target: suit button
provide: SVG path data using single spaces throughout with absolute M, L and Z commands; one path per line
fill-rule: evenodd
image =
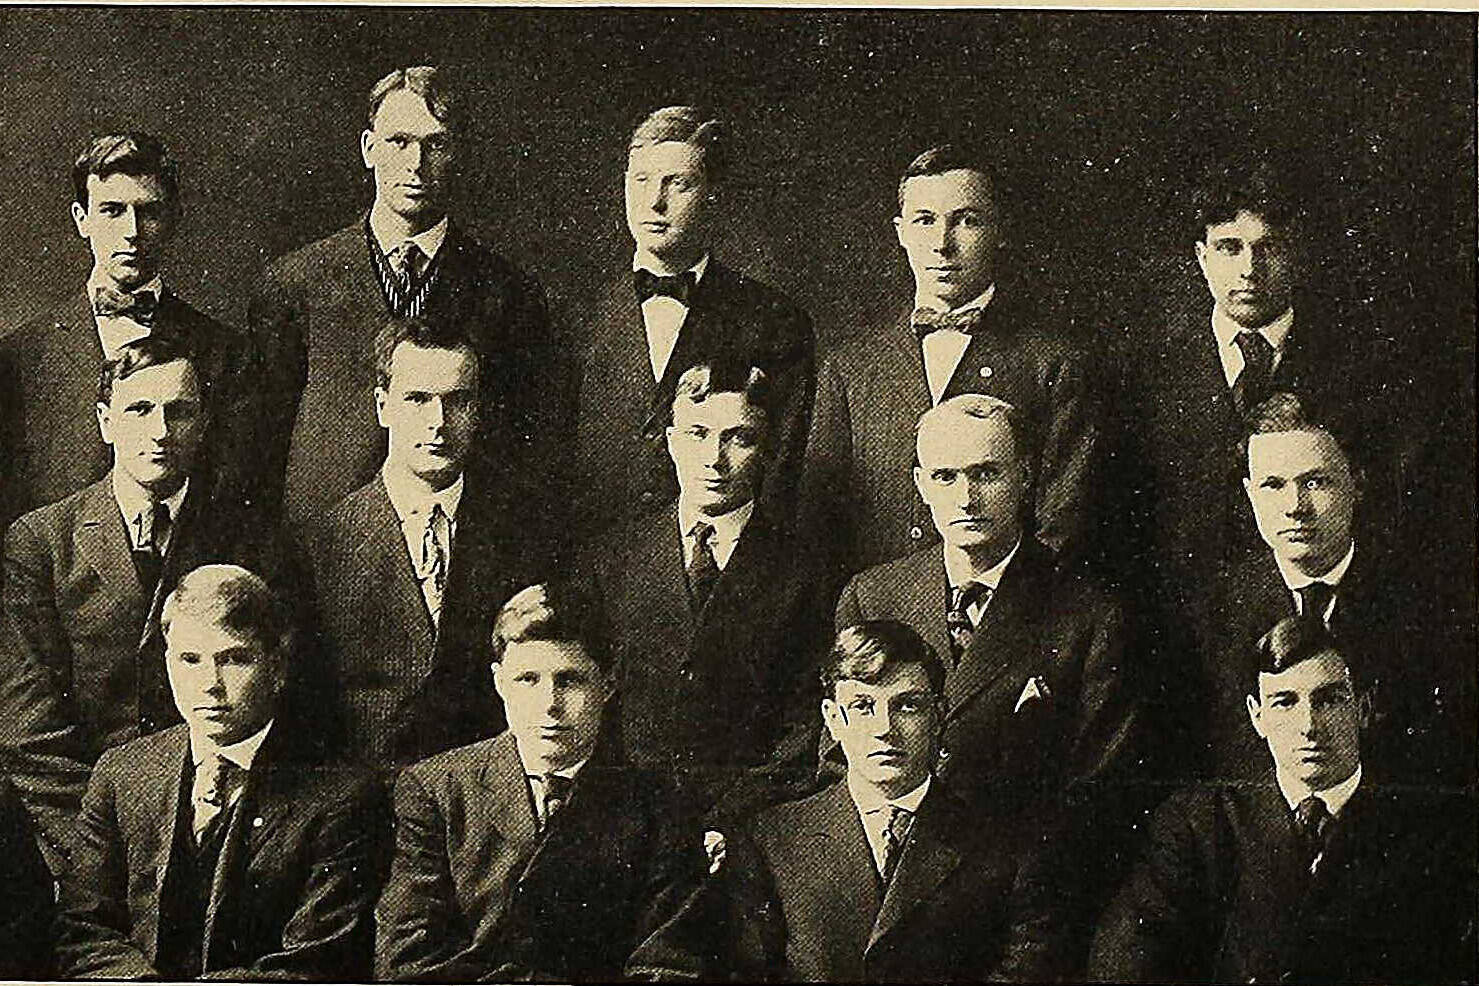
M 993 368 L 989 366 L 982 366 L 979 371 L 979 375 L 983 378 L 989 379 L 993 376 L 994 372 Z
M 650 489 L 642 491 L 639 498 L 642 503 L 646 504 L 650 504 L 656 500 L 656 493 Z
M 923 536 L 923 531 L 921 527 L 917 525 L 910 527 L 909 536 L 912 540 L 920 540 Z

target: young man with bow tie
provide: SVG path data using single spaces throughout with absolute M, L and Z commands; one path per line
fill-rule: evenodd
M 186 337 L 200 360 L 207 364 L 213 385 L 205 397 L 212 409 L 213 433 L 205 446 L 215 460 L 209 485 L 240 493 L 245 482 L 238 425 L 247 414 L 242 403 L 243 370 L 249 361 L 243 336 L 196 310 L 168 288 L 160 272 L 166 251 L 181 217 L 178 165 L 157 138 L 139 132 L 97 135 L 78 156 L 72 169 L 72 219 L 78 236 L 87 242 L 94 263 L 83 290 L 54 305 L 42 305 L 39 319 L 10 333 L 0 345 L 0 522 L 7 523 L 21 513 L 60 499 L 101 476 L 108 468 L 107 450 L 98 440 L 91 413 L 100 368 L 128 342 L 158 333 Z
M 405 769 L 395 785 L 396 849 L 377 911 L 376 977 L 383 980 L 425 982 L 612 982 L 622 979 L 701 979 L 707 971 L 699 949 L 707 924 L 697 905 L 706 865 L 699 829 L 685 819 L 662 776 L 626 766 L 597 738 L 616 686 L 613 661 L 597 599 L 588 587 L 570 582 L 527 587 L 506 602 L 493 623 L 491 672 L 509 729 L 492 739 L 448 751 Z
M 814 377 L 814 340 L 810 318 L 789 297 L 723 263 L 715 255 L 730 155 L 728 127 L 691 106 L 672 106 L 653 111 L 630 135 L 624 183 L 626 222 L 636 246 L 630 270 L 613 280 L 580 323 L 587 334 L 580 344 L 570 522 L 577 535 L 592 538 L 629 515 L 654 513 L 671 504 L 677 491 L 663 444 L 663 431 L 679 375 L 695 364 L 720 359 L 759 367 L 770 379 L 777 406 L 771 426 L 774 455 L 765 497 L 776 502 L 776 518 L 788 519 L 808 420 Z
M 312 724 L 287 714 L 280 699 L 296 654 L 289 611 L 260 577 L 237 565 L 207 565 L 185 575 L 165 602 L 161 619 L 170 692 L 184 724 L 112 748 L 98 762 L 79 816 L 75 867 L 62 880 L 58 942 L 61 975 L 70 978 L 190 980 L 200 978 L 342 980 L 368 977 L 374 883 L 389 825 L 382 791 L 362 773 L 303 762 L 297 743 Z
M 1261 767 L 1248 782 L 1198 785 L 1174 795 L 1157 810 L 1142 857 L 1100 922 L 1090 958 L 1093 978 L 1119 982 L 1446 983 L 1473 981 L 1476 974 L 1475 899 L 1475 816 L 1472 792 L 1442 793 L 1403 774 L 1387 775 L 1365 762 L 1362 736 L 1370 710 L 1365 665 L 1352 643 L 1337 641 L 1319 621 L 1289 615 L 1256 644 L 1256 667 L 1246 668 L 1243 709 L 1264 752 L 1256 753 Z

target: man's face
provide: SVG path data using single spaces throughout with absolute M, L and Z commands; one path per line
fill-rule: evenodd
M 404 341 L 393 351 L 388 386 L 375 391 L 378 423 L 388 431 L 388 459 L 438 488 L 456 479 L 463 467 L 478 420 L 476 358 L 468 350 L 423 347 Z
M 194 369 L 187 360 L 179 360 L 142 368 L 114 383 L 109 403 L 96 405 L 101 439 L 113 449 L 114 465 L 142 487 L 168 497 L 178 488 L 192 470 L 207 422 Z
M 994 281 L 997 252 L 1002 243 L 995 202 L 987 178 L 978 172 L 960 169 L 939 174 L 911 177 L 904 183 L 902 214 L 894 219 L 898 239 L 906 254 L 920 297 L 935 300 L 946 311 L 979 296 Z
M 362 133 L 362 156 L 366 168 L 375 172 L 376 200 L 407 220 L 432 224 L 445 214 L 450 172 L 454 158 L 454 138 L 446 126 L 431 113 L 424 98 L 408 88 L 389 92 L 375 115 L 373 126 Z
M 1345 662 L 1331 650 L 1273 674 L 1258 674 L 1258 697 L 1247 696 L 1247 707 L 1255 731 L 1266 742 L 1279 770 L 1318 791 L 1342 782 L 1353 773 L 1360 761 L 1359 739 L 1365 712 L 1364 704 L 1355 691 Z
M 634 148 L 630 151 L 625 176 L 625 203 L 628 228 L 639 249 L 668 263 L 688 265 L 696 261 L 708 246 L 708 222 L 711 191 L 704 167 L 702 148 L 679 141 L 663 141 Z
M 1354 509 L 1359 497 L 1350 464 L 1337 442 L 1328 432 L 1304 430 L 1251 435 L 1248 444 L 1248 476 L 1243 480 L 1262 540 L 1278 555 L 1308 575 L 1321 576 L 1342 559 L 1351 544 Z
M 1195 243 L 1196 257 L 1215 303 L 1243 328 L 1254 329 L 1267 325 L 1290 307 L 1297 274 L 1293 241 L 1288 231 L 1268 226 L 1260 215 L 1242 209 L 1231 221 L 1206 226 L 1204 241 Z
M 929 509 L 934 525 L 946 543 L 974 554 L 996 557 L 1005 554 L 1021 535 L 1021 511 L 1030 475 L 1016 448 L 1011 429 L 1004 418 L 966 418 L 934 419 L 920 431 L 916 448 L 919 463 L 913 474 L 917 490 Z
M 254 638 L 223 627 L 213 615 L 176 610 L 165 633 L 167 674 L 177 709 L 192 729 L 225 746 L 255 734 L 272 718 L 282 681 L 282 657 Z
M 175 229 L 175 209 L 159 180 L 151 176 L 134 176 L 116 173 L 103 178 L 90 174 L 87 180 L 88 202 L 85 209 L 78 203 L 72 203 L 72 214 L 78 234 L 88 241 L 96 269 L 122 290 L 132 290 L 152 279 L 158 273 L 164 249 Z
M 705 515 L 718 516 L 736 509 L 755 498 L 763 469 L 762 443 L 765 425 L 764 414 L 748 402 L 743 394 L 732 392 L 711 393 L 698 403 L 681 398 L 674 402 L 674 424 L 667 429 L 667 446 L 674 464 L 683 500 Z
M 542 772 L 567 768 L 591 756 L 598 734 L 604 707 L 614 691 L 610 680 L 577 642 L 525 641 L 507 645 L 502 661 L 493 665 L 495 687 L 504 704 L 508 723 L 529 771 Z
M 853 680 L 838 681 L 832 697 L 822 699 L 822 712 L 828 732 L 841 747 L 850 773 L 891 799 L 908 793 L 922 783 L 933 767 L 938 749 L 941 718 L 938 698 L 932 690 L 926 670 L 918 664 L 900 664 L 875 685 Z

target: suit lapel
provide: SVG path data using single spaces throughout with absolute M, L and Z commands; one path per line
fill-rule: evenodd
M 644 611 L 638 618 L 652 627 L 683 627 L 690 642 L 696 621 L 690 604 L 676 502 L 644 522 L 647 530 L 633 550 L 641 552 L 630 571 L 644 573 L 648 580 L 644 585 L 634 586 Z
M 417 653 L 428 663 L 435 649 L 435 630 L 408 554 L 399 519 L 391 503 L 382 478 L 376 476 L 366 503 L 366 513 L 360 550 L 365 561 L 365 570 L 378 572 L 387 611 L 395 616 L 414 642 Z
M 889 389 L 905 396 L 908 412 L 907 423 L 912 426 L 914 418 L 931 407 L 933 403 L 924 366 L 922 346 L 912 327 L 912 308 L 905 310 L 892 332 L 886 334 L 880 354 L 886 354 L 887 361 L 880 369 L 893 378 L 895 386 Z M 959 365 L 964 366 L 976 344 L 973 339 Z M 942 396 L 949 393 L 948 385 Z
M 936 546 L 915 553 L 901 570 L 893 590 L 898 593 L 891 605 L 880 608 L 883 613 L 897 613 L 902 621 L 914 628 L 947 664 L 950 652 L 950 643 L 945 624 L 948 601 L 947 581 L 941 547 Z
M 1052 563 L 1039 555 L 1036 545 L 1025 539 L 1017 555 L 1004 571 L 1000 582 L 983 616 L 983 621 L 954 671 L 946 678 L 947 718 L 952 718 L 981 691 L 996 681 L 1010 668 L 1021 661 L 1032 659 L 1036 653 L 1032 614 L 1042 603 L 1043 566 Z
M 245 788 L 231 811 L 210 886 L 203 932 L 202 953 L 204 968 L 212 968 L 212 947 L 218 925 L 225 923 L 223 918 L 237 902 L 234 897 L 241 889 L 241 877 L 250 861 L 251 847 L 247 842 L 259 830 L 251 821 L 257 817 L 257 803 L 266 778 L 265 772 L 268 768 L 264 749 L 248 774 Z
M 853 966 L 868 940 L 880 905 L 878 880 L 870 846 L 845 782 L 841 780 L 819 798 L 818 813 L 810 830 L 798 834 L 799 838 L 815 845 L 815 852 L 798 851 L 793 856 L 815 867 L 816 878 L 805 883 L 823 898 L 810 910 L 831 917 L 821 925 L 832 941 L 827 953 L 846 957 L 844 968 Z
M 916 905 L 927 900 L 960 864 L 960 855 L 950 843 L 949 816 L 939 784 L 935 782 L 905 843 L 892 881 L 887 889 L 866 946 L 869 950 L 885 935 Z
M 120 512 L 112 494 L 109 479 L 105 477 L 88 488 L 78 512 L 74 537 L 81 552 L 101 578 L 119 594 L 142 602 L 142 588 L 131 557 L 131 543 Z
M 140 806 L 143 815 L 141 830 L 158 839 L 152 846 L 145 864 L 155 875 L 155 906 L 147 909 L 139 916 L 143 924 L 140 937 L 147 947 L 150 960 L 154 960 L 158 953 L 160 929 L 160 905 L 167 889 L 178 825 L 188 774 L 189 747 L 187 729 L 177 726 L 177 737 L 168 744 L 165 754 L 158 763 L 146 776 Z
M 539 838 L 528 785 L 512 734 L 505 733 L 492 747 L 492 754 L 477 778 L 486 795 L 485 810 L 499 836 L 508 842 L 513 853 L 520 857 L 530 853 Z M 527 863 L 522 870 L 527 873 Z

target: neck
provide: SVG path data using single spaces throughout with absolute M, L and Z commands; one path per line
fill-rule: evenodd
M 150 486 L 139 482 L 125 470 L 117 469 L 115 464 L 115 471 L 116 481 L 121 485 L 136 492 L 153 503 L 158 503 L 166 500 L 180 490 L 185 482 L 185 477 L 173 478 Z
M 907 778 L 901 777 L 889 783 L 879 784 L 868 780 L 856 773 L 849 771 L 849 786 L 852 791 L 861 793 L 870 792 L 879 800 L 887 801 L 905 796 L 923 784 L 929 775 L 929 771 L 922 771 Z
M 120 281 L 105 269 L 94 266 L 87 281 L 88 285 L 107 286 L 122 292 L 131 292 L 146 284 L 150 283 L 157 275 L 157 271 L 151 271 L 125 281 Z
M 398 482 L 430 494 L 439 493 L 455 484 L 462 473 L 461 467 L 438 472 L 425 474 L 414 471 L 393 457 L 388 457 L 384 466 L 385 472 Z
M 390 234 L 390 238 L 402 240 L 419 235 L 435 226 L 445 218 L 445 213 L 424 216 L 406 217 L 387 207 L 377 198 L 372 208 L 371 222 L 373 227 Z
M 973 572 L 980 573 L 988 571 L 1003 561 L 1019 541 L 1020 534 L 1016 534 L 1002 542 L 965 548 L 944 541 L 945 550 L 954 563 Z
M 1353 541 L 1349 538 L 1339 543 L 1340 547 L 1296 560 L 1289 560 L 1289 565 L 1305 576 L 1311 578 L 1318 578 L 1330 572 L 1344 557 L 1350 551 Z
M 932 286 L 925 286 L 916 281 L 916 305 L 932 308 L 943 313 L 949 312 L 976 299 L 990 287 L 990 281 L 972 288 L 967 288 L 955 293 L 949 298 L 942 296 Z

